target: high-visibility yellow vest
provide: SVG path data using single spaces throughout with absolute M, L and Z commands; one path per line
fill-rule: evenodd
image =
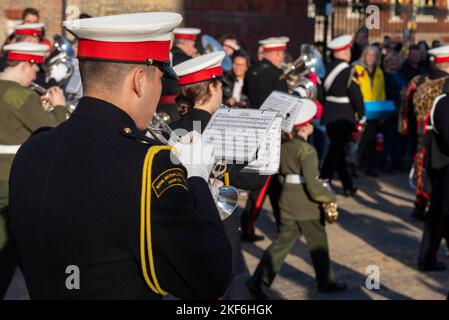
M 368 71 L 363 65 L 355 64 L 354 68 L 357 75 L 359 85 L 365 102 L 372 101 L 383 101 L 386 99 L 385 94 L 385 86 L 384 73 L 380 67 L 376 67 L 372 80 L 369 75 Z

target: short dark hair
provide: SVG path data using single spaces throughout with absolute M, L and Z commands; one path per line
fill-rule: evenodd
M 22 20 L 24 20 L 26 16 L 30 14 L 38 17 L 38 18 L 40 17 L 39 12 L 37 9 L 31 7 L 27 7 L 29 8 L 24 9 L 22 13 Z
M 133 68 L 145 65 L 126 63 L 111 62 L 87 60 L 79 60 L 79 65 L 80 73 L 84 92 L 88 89 L 96 89 L 101 90 L 116 91 L 120 89 L 126 76 Z M 149 75 L 155 68 L 146 67 L 150 71 L 146 74 Z
M 14 67 L 20 64 L 23 61 L 11 60 L 6 60 L 4 67 L 4 68 L 13 67 Z
M 233 63 L 235 59 L 239 57 L 242 58 L 244 58 L 246 61 L 249 68 L 250 64 L 250 60 L 249 57 L 245 54 L 240 52 L 235 52 L 237 53 L 233 53 L 232 57 L 232 61 Z
M 414 51 L 419 51 L 420 49 L 418 45 L 417 44 L 413 44 L 409 46 L 409 52 Z

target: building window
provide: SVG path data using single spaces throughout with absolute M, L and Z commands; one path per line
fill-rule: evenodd
M 360 13 L 363 8 L 365 7 L 365 2 L 367 1 L 361 0 L 350 0 L 347 2 L 346 17 L 352 19 L 360 19 L 361 15 Z
M 416 14 L 419 15 L 435 15 L 436 7 L 435 2 L 437 1 L 433 0 L 415 0 L 416 10 Z
M 390 0 L 390 16 L 389 23 L 400 23 L 404 21 L 401 18 L 401 13 L 403 12 L 404 8 L 403 4 L 404 0 Z
M 436 6 L 436 0 L 414 0 L 415 9 L 416 15 L 416 21 L 419 22 L 437 22 L 437 19 L 435 17 L 437 7 Z

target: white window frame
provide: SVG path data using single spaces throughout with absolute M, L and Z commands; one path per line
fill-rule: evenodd
M 434 23 L 438 22 L 434 15 L 422 15 L 424 14 L 419 15 L 415 13 L 415 19 L 417 23 Z M 413 0 L 413 2 L 415 6 L 416 9 L 417 7 L 417 1 L 415 0 Z M 437 0 L 432 0 L 435 1 Z
M 352 19 L 359 19 L 360 17 L 360 13 L 358 11 L 354 12 L 352 10 L 352 1 L 350 6 L 348 2 L 348 4 L 346 10 L 346 14 L 347 18 Z
M 388 21 L 390 23 L 403 23 L 403 19 L 399 16 L 397 16 L 394 14 L 395 8 L 396 0 L 390 0 L 390 17 Z

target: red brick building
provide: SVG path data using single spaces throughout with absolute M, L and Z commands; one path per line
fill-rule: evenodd
M 217 36 L 227 33 L 236 34 L 244 44 L 247 50 L 253 54 L 257 52 L 258 40 L 272 36 L 287 36 L 290 38 L 289 49 L 290 53 L 294 56 L 298 55 L 300 50 L 300 44 L 306 42 L 313 42 L 314 36 L 314 19 L 308 16 L 308 0 L 236 0 L 232 1 L 212 0 L 186 0 L 184 4 L 184 9 L 186 25 L 198 27 L 202 29 L 204 33 L 207 33 L 213 36 Z
M 258 40 L 266 37 L 273 36 L 285 35 L 291 38 L 291 50 L 294 55 L 299 53 L 300 43 L 313 41 L 314 33 L 313 18 L 307 17 L 307 0 L 181 0 L 90 0 L 0 0 L 0 42 L 3 42 L 11 31 L 13 25 L 20 22 L 22 10 L 27 7 L 34 7 L 40 11 L 41 21 L 45 23 L 47 35 L 50 39 L 53 34 L 61 33 L 62 14 L 65 6 L 67 15 L 72 18 L 77 16 L 81 11 L 94 16 L 143 11 L 176 11 L 184 15 L 184 26 L 200 27 L 204 32 L 213 36 L 218 36 L 227 33 L 232 33 L 240 37 L 251 53 L 256 54 Z
M 389 35 L 398 40 L 403 39 L 404 29 L 411 30 L 414 41 L 426 40 L 429 44 L 434 40 L 439 40 L 443 42 L 449 42 L 449 0 L 374 0 L 370 1 L 350 0 L 339 1 L 333 1 L 333 16 L 330 20 L 329 37 L 332 33 L 338 35 L 345 33 L 353 33 L 359 28 L 365 24 L 365 16 L 363 10 L 367 5 L 375 5 L 379 8 L 380 18 L 380 29 L 376 29 L 370 30 L 370 41 L 381 41 L 384 35 Z M 322 20 L 320 17 L 316 22 L 318 30 L 322 30 Z M 321 41 L 323 32 L 316 32 L 316 39 Z

